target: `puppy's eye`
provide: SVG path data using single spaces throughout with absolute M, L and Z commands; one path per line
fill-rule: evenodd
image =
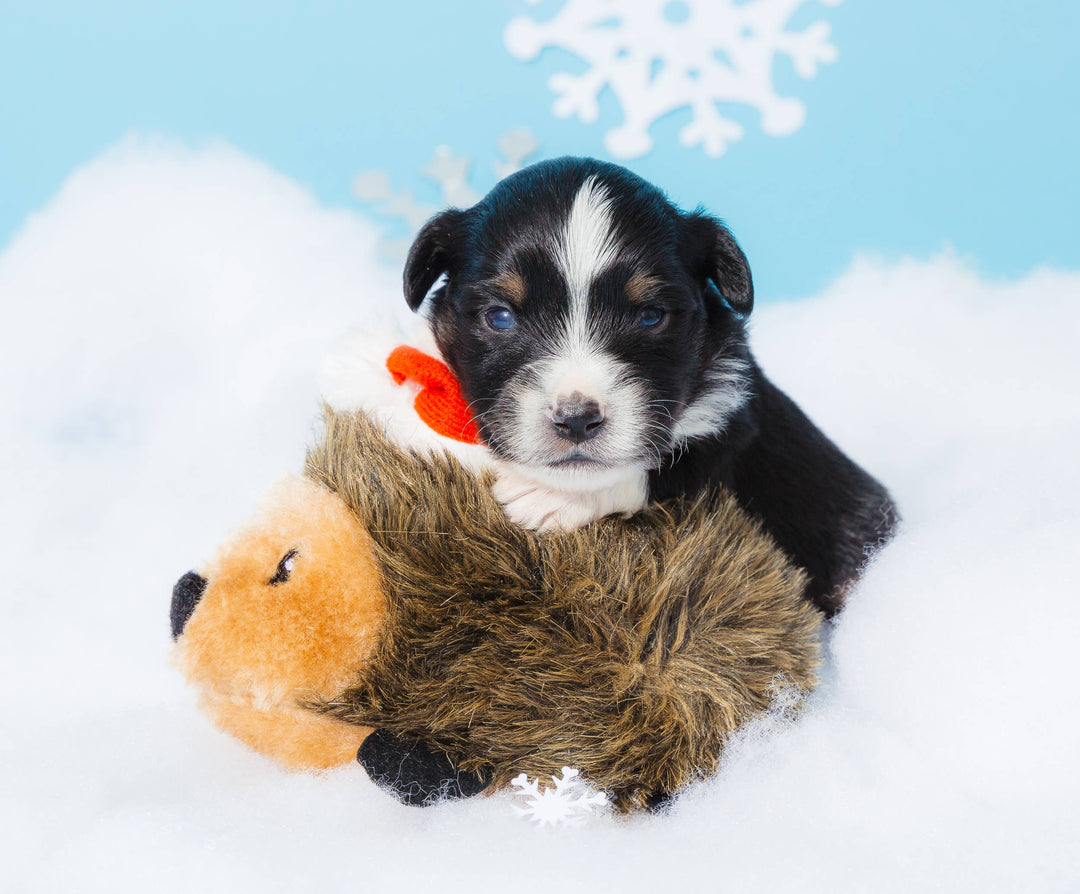
M 498 307 L 488 310 L 484 315 L 484 320 L 490 328 L 499 331 L 508 331 L 514 329 L 517 323 L 516 318 L 512 311 L 504 307 Z
M 666 311 L 662 308 L 655 306 L 647 306 L 638 311 L 637 318 L 637 325 L 642 328 L 648 328 L 656 326 L 663 321 L 666 315 Z
M 275 575 L 268 581 L 269 585 L 277 586 L 288 581 L 295 564 L 298 554 L 294 548 L 288 552 L 282 558 L 278 564 Z

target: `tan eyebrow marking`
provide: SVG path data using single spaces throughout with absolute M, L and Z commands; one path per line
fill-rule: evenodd
M 485 282 L 499 291 L 512 304 L 516 307 L 521 307 L 525 300 L 527 292 L 527 285 L 525 279 L 516 270 L 505 270 Z
M 644 303 L 663 282 L 660 278 L 641 271 L 635 271 L 626 283 L 625 290 L 630 302 L 636 304 Z

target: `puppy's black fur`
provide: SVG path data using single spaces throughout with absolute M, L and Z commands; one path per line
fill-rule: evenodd
M 890 538 L 899 517 L 886 488 L 840 451 L 781 390 L 772 384 L 754 363 L 752 369 L 753 395 L 721 433 L 692 442 L 671 464 L 650 473 L 650 497 L 659 500 L 700 490 L 717 481 L 734 491 L 743 506 L 761 518 L 782 548 L 812 575 L 807 594 L 830 617 L 842 607 L 845 592 L 872 553 Z
M 423 227 L 410 252 L 404 275 L 406 301 L 416 311 L 430 292 L 429 315 L 436 341 L 470 402 L 485 442 L 502 458 L 564 488 L 584 487 L 591 477 L 640 470 L 652 501 L 696 492 L 720 482 L 734 492 L 745 507 L 762 519 L 784 549 L 813 575 L 808 596 L 829 615 L 840 608 L 845 590 L 872 551 L 890 536 L 899 517 L 885 488 L 846 456 L 760 371 L 747 346 L 745 320 L 753 308 L 753 284 L 747 260 L 724 224 L 702 212 L 682 213 L 657 189 L 621 167 L 590 159 L 564 158 L 537 164 L 507 178 L 472 209 L 444 211 Z M 561 419 L 588 405 L 600 422 L 568 428 Z

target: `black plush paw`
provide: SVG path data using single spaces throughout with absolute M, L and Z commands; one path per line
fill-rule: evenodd
M 670 793 L 661 790 L 657 790 L 650 793 L 645 800 L 644 806 L 648 812 L 655 814 L 664 814 L 668 813 L 674 800 L 674 796 Z
M 358 749 L 357 760 L 376 784 L 409 806 L 427 806 L 446 800 L 470 797 L 482 791 L 491 782 L 487 775 L 456 770 L 447 757 L 415 740 L 401 738 L 380 728 L 367 737 Z

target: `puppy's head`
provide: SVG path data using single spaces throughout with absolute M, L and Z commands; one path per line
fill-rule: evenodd
M 404 276 L 405 295 L 415 311 L 430 294 L 429 313 L 436 342 L 459 380 L 486 443 L 504 460 L 524 466 L 535 476 L 557 486 L 602 486 L 634 469 L 657 468 L 682 440 L 719 431 L 747 397 L 744 319 L 753 306 L 753 281 L 744 255 L 722 223 L 702 213 L 682 214 L 654 187 L 621 167 L 589 159 L 564 158 L 537 164 L 505 179 L 472 209 L 443 211 L 424 226 L 409 253 Z

